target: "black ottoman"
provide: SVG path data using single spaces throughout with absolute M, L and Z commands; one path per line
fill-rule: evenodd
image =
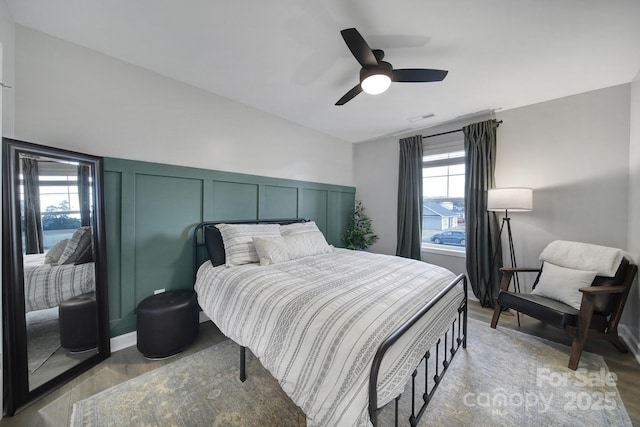
M 60 303 L 59 308 L 59 323 L 61 347 L 71 352 L 80 352 L 96 348 L 97 346 L 97 308 L 95 292 L 91 292 L 71 298 Z
M 162 358 L 174 355 L 184 350 L 194 342 L 198 334 L 199 318 L 196 295 L 193 290 L 173 290 L 148 297 L 139 303 L 137 310 L 137 348 L 146 358 Z

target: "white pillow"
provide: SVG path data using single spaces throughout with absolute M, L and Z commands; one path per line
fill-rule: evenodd
M 254 237 L 253 240 L 259 259 L 260 265 L 269 265 L 284 262 L 290 260 L 286 243 L 282 236 L 270 236 L 268 237 Z
M 285 236 L 284 238 L 290 259 L 295 259 L 308 256 L 321 254 L 334 251 L 330 245 L 329 246 L 321 231 L 312 232 L 290 236 Z
M 320 232 L 317 225 L 314 221 L 309 221 L 307 222 L 295 223 L 283 225 L 280 227 L 280 231 L 283 237 L 290 236 L 312 232 Z
M 311 221 L 304 223 L 297 223 L 281 226 L 281 232 L 287 246 L 289 258 L 293 259 L 331 252 L 333 249 L 327 242 L 324 236 L 317 226 L 315 222 Z
M 70 239 L 64 239 L 57 242 L 46 254 L 44 263 L 49 264 L 56 265 L 60 257 L 63 253 L 66 246 L 69 240 Z
M 539 281 L 535 288 L 531 293 L 534 294 L 547 297 L 564 303 L 579 310 L 582 299 L 582 292 L 579 291 L 580 288 L 591 286 L 597 274 L 597 271 L 578 270 L 569 268 L 561 267 L 545 261 Z
M 259 258 L 253 241 L 253 237 L 280 236 L 280 228 L 279 224 L 217 224 L 216 226 L 220 231 L 225 249 L 225 263 L 228 267 L 251 263 L 259 263 Z

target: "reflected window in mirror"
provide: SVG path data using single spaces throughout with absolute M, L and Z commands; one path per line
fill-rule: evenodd
M 37 157 L 20 154 L 19 192 L 20 204 L 23 221 L 22 227 L 23 233 L 23 251 L 27 254 L 47 252 L 57 243 L 72 236 L 75 230 L 82 226 L 91 226 L 91 220 L 93 185 L 91 165 L 82 164 L 78 162 L 69 162 L 43 157 Z

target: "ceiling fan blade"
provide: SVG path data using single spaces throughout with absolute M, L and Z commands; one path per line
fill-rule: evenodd
M 344 105 L 346 103 L 362 92 L 362 89 L 360 84 L 359 84 L 355 86 L 344 95 L 341 99 L 337 101 L 335 105 L 338 106 Z
M 425 82 L 442 81 L 448 73 L 448 70 L 425 69 L 394 69 L 392 81 L 397 82 Z
M 378 62 L 372 50 L 358 31 L 354 28 L 349 28 L 341 31 L 341 34 L 345 42 L 355 58 L 364 67 L 371 67 L 376 66 Z

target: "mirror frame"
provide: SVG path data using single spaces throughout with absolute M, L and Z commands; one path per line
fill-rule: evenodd
M 3 363 L 5 399 L 4 409 L 9 416 L 13 414 L 38 398 L 76 377 L 110 356 L 110 338 L 108 304 L 105 228 L 104 224 L 103 167 L 102 158 L 80 153 L 2 137 L 3 149 L 2 157 L 3 173 L 3 217 L 2 276 L 4 356 Z M 67 161 L 78 161 L 92 166 L 94 187 L 93 191 L 92 218 L 95 272 L 95 286 L 98 315 L 98 338 L 97 353 L 80 362 L 68 370 L 32 390 L 29 389 L 24 289 L 23 280 L 21 217 L 19 201 L 16 191 L 19 177 L 19 153 L 24 153 Z

